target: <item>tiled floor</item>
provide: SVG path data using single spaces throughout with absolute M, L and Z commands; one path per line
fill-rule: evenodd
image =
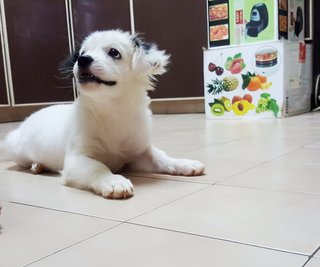
M 27 171 L 20 170 L 13 162 L 7 160 L 5 155 L 0 155 L 0 200 L 3 206 L 3 211 L 0 217 L 0 266 L 93 266 L 178 267 L 182 266 L 247 267 L 320 267 L 320 171 L 320 113 L 311 113 L 285 119 L 250 121 L 239 120 L 227 121 L 207 121 L 203 115 L 172 115 L 154 116 L 153 143 L 173 156 L 198 159 L 206 164 L 206 175 L 194 178 L 138 173 L 128 174 L 135 187 L 135 197 L 121 201 L 104 199 L 89 192 L 78 190 L 61 185 L 58 175 L 33 175 Z M 19 124 L 0 124 L 0 139 L 10 130 Z

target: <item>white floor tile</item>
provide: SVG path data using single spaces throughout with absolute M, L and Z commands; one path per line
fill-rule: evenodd
M 313 258 L 303 267 L 320 267 L 320 259 L 318 258 Z
M 0 151 L 0 200 L 4 208 L 0 218 L 0 266 L 22 266 L 53 253 L 50 257 L 37 262 L 33 266 L 139 266 L 233 266 L 260 267 L 264 266 L 301 267 L 307 260 L 306 255 L 311 256 L 320 246 L 320 216 L 318 211 L 320 206 L 320 181 L 319 177 L 320 161 L 320 112 L 315 112 L 283 119 L 257 120 L 206 120 L 204 114 L 172 115 L 154 115 L 152 137 L 154 144 L 172 156 L 200 160 L 206 164 L 206 175 L 197 177 L 183 177 L 142 173 L 128 176 L 135 186 L 135 197 L 124 201 L 107 200 L 88 192 L 62 186 L 58 176 L 48 175 L 34 175 L 20 170 Z M 79 243 L 79 241 L 115 226 L 117 222 L 102 219 L 129 220 L 140 225 L 123 224 Z M 0 124 L 0 141 L 8 131 L 17 127 L 20 123 Z M 305 267 L 319 267 L 320 252 Z M 10 203 L 10 201 L 42 207 L 38 208 Z M 170 231 L 146 227 L 142 225 L 175 230 Z
M 14 169 L 14 164 L 9 162 L 0 164 L 0 168 L 6 166 L 5 170 L 0 170 L 0 200 L 13 201 L 48 208 L 94 216 L 110 219 L 124 221 L 137 216 L 203 188 L 207 186 L 203 184 L 189 183 L 165 180 L 161 179 L 131 178 L 135 189 L 135 194 L 132 198 L 121 201 L 105 199 L 90 192 L 79 190 L 62 185 L 59 176 L 54 177 L 41 175 L 34 175 L 30 173 L 7 169 Z
M 220 186 L 213 186 L 205 190 L 196 193 L 148 213 L 140 217 L 133 219 L 132 222 L 151 226 L 186 232 L 247 243 L 281 250 L 310 255 L 314 252 L 319 245 L 320 226 L 320 215 L 317 211 L 320 206 L 320 196 L 316 195 L 240 188 Z
M 144 266 L 161 267 L 165 266 L 170 267 L 184 266 L 188 267 L 201 266 L 207 266 L 232 267 L 236 266 L 255 267 L 301 267 L 303 263 L 307 261 L 307 257 L 236 244 L 228 242 L 211 239 L 203 238 L 195 236 L 131 225 L 122 225 L 106 232 L 49 257 L 32 265 L 32 267 L 41 266 L 104 266 L 121 267 L 126 266 L 139 267 Z
M 256 167 L 224 180 L 219 184 L 245 187 L 249 187 L 288 191 L 310 193 L 320 194 L 320 164 L 299 163 L 295 163 L 287 161 L 272 161 L 260 165 Z
M 300 148 L 280 157 L 276 159 L 275 160 L 279 162 L 301 163 L 305 163 L 320 164 L 320 149 L 310 148 Z
M 0 218 L 0 265 L 8 267 L 15 266 L 23 266 L 55 252 L 117 225 L 118 223 L 110 221 L 81 216 L 38 208 L 9 203 L 2 202 L 3 208 Z

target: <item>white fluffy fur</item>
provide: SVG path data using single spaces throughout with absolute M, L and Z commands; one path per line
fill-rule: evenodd
M 6 150 L 19 165 L 29 168 L 35 173 L 40 172 L 43 168 L 53 171 L 62 170 L 62 178 L 65 184 L 82 189 L 91 190 L 107 198 L 126 198 L 133 195 L 133 187 L 130 181 L 121 175 L 115 174 L 125 167 L 131 170 L 182 175 L 201 175 L 204 171 L 204 165 L 198 161 L 171 158 L 150 144 L 151 113 L 148 107 L 150 101 L 146 92 L 152 88 L 152 76 L 164 73 L 169 57 L 164 51 L 159 51 L 155 45 L 146 49 L 138 38 L 128 32 L 117 31 L 110 31 L 94 32 L 85 39 L 80 50 L 80 54 L 94 58 L 89 68 L 92 74 L 102 80 L 117 81 L 116 85 L 110 86 L 97 82 L 80 83 L 78 77 L 79 68 L 77 61 L 72 69 L 81 95 L 73 104 L 52 106 L 36 112 L 23 122 L 20 127 L 9 134 L 5 140 Z M 121 59 L 115 60 L 107 54 L 111 48 L 117 49 L 121 54 Z M 141 43 L 135 45 L 134 38 Z

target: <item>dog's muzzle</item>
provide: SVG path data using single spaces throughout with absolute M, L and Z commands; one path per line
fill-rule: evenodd
M 80 84 L 84 84 L 88 83 L 93 82 L 101 84 L 101 83 L 107 85 L 107 86 L 111 86 L 116 85 L 116 81 L 108 81 L 102 80 L 92 74 L 89 68 L 93 61 L 94 61 L 92 57 L 88 56 L 80 56 L 78 59 L 78 68 L 79 66 L 78 79 Z

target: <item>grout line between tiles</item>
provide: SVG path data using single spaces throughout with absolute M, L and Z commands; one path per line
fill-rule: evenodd
M 278 189 L 264 188 L 249 186 L 230 185 L 222 184 L 215 184 L 216 186 L 229 187 L 237 188 L 248 189 L 260 190 L 267 191 L 282 192 L 296 194 L 301 194 L 310 195 L 319 196 L 320 198 L 320 193 L 305 192 L 299 191 L 282 190 Z
M 311 147 L 305 146 L 301 148 L 304 148 L 302 149 L 316 150 L 320 150 L 320 147 Z
M 252 169 L 254 169 L 260 166 L 269 162 L 269 161 L 264 160 L 266 161 L 262 161 L 253 166 L 249 167 L 246 169 L 226 177 L 222 178 L 217 178 L 220 180 L 218 181 L 213 183 L 211 182 L 195 181 L 191 181 L 181 180 L 177 178 L 173 178 L 174 176 L 171 177 L 169 174 L 168 177 L 160 177 L 162 176 L 157 177 L 153 177 L 151 176 L 155 175 L 157 174 L 151 173 L 146 173 L 146 175 L 142 174 L 138 174 L 132 173 L 134 174 L 127 173 L 123 173 L 123 175 L 130 176 L 128 177 L 147 179 L 162 180 L 175 181 L 185 183 L 197 184 L 210 185 L 215 185 L 221 183 L 221 182 L 238 175 L 248 171 Z M 208 175 L 209 174 L 205 173 L 204 176 Z M 227 160 L 229 159 L 224 159 Z M 181 176 L 184 177 L 186 176 Z
M 102 234 L 106 232 L 124 224 L 124 222 L 122 222 L 105 230 L 99 232 L 83 239 L 76 242 L 70 245 L 64 247 L 55 251 L 56 252 L 51 253 L 36 260 L 25 265 L 22 266 L 25 267 L 26 267 L 31 265 L 44 259 L 54 255 L 72 247 L 79 244 L 84 242 L 94 237 Z
M 212 183 L 208 182 L 204 182 L 198 181 L 200 182 L 194 181 L 179 180 L 178 178 L 170 178 L 170 176 L 167 177 L 169 178 L 163 177 L 152 177 L 152 175 L 156 175 L 153 173 L 148 174 L 144 175 L 142 173 L 140 177 L 139 173 L 138 175 L 134 174 L 135 175 L 127 174 L 123 174 L 124 176 L 141 179 L 147 179 L 160 180 L 173 181 L 177 182 L 193 184 L 206 185 L 212 185 Z M 186 176 L 179 176 L 182 177 L 188 177 Z M 196 176 L 190 176 L 193 178 Z M 205 173 L 204 177 L 206 175 Z M 164 174 L 159 174 L 162 175 Z M 202 176 L 197 176 L 200 177 Z
M 72 244 L 47 255 L 36 260 L 23 266 L 24 267 L 30 266 L 35 263 L 51 256 L 77 245 L 90 239 L 94 237 L 104 233 L 116 227 L 118 227 L 124 224 L 130 224 L 129 221 L 140 216 L 169 204 L 193 194 L 206 189 L 212 186 L 213 185 L 209 185 L 205 187 L 188 194 L 169 202 L 161 205 L 148 211 L 141 214 L 128 219 L 124 221 L 110 220 L 110 221 L 120 222 L 116 225 L 100 232 L 88 237 L 81 240 Z M 47 209 L 55 211 L 69 213 L 83 216 L 101 219 L 105 220 L 109 220 L 109 219 L 102 218 L 94 216 L 80 214 L 72 212 L 63 211 L 55 209 L 46 208 L 44 207 L 26 204 L 22 203 L 14 202 L 9 202 L 15 204 L 29 206 L 38 208 Z
M 77 213 L 77 212 L 63 210 L 47 207 L 31 204 L 18 202 L 14 201 L 5 201 L 8 203 L 25 206 L 37 208 L 47 210 L 64 213 L 75 215 L 92 218 L 96 219 L 105 220 L 122 223 L 125 222 L 127 221 L 125 220 L 121 220 L 106 218 L 98 216 L 81 213 Z
M 248 168 L 242 171 L 222 179 L 215 183 L 198 182 L 190 181 L 184 181 L 166 178 L 156 178 L 139 176 L 139 174 L 137 177 L 154 179 L 173 180 L 175 181 L 191 183 L 205 184 L 209 184 L 213 185 L 221 183 L 221 182 L 250 170 L 260 166 L 271 162 L 286 155 L 298 150 L 302 148 L 304 148 L 304 146 L 299 146 L 290 151 L 270 159 L 261 161 L 261 162 L 254 166 Z M 238 141 L 240 141 L 249 137 L 250 136 L 248 136 L 239 138 L 233 140 L 220 143 L 211 145 L 208 147 L 213 146 L 218 146 L 226 144 L 231 143 Z M 198 150 L 202 148 L 206 148 L 209 146 L 200 146 L 199 148 L 195 149 L 193 149 L 190 153 L 186 153 L 189 155 Z M 228 158 L 225 158 L 225 160 L 228 160 Z
M 300 146 L 290 151 L 286 152 L 271 159 L 266 162 L 270 162 L 276 160 L 285 156 L 291 153 L 301 149 L 305 147 L 304 146 Z
M 208 184 L 204 184 L 202 185 L 207 185 L 202 188 L 195 191 L 189 193 L 173 200 L 160 205 L 142 213 L 135 216 L 127 219 L 125 220 L 120 220 L 108 218 L 97 216 L 81 213 L 80 213 L 58 209 L 47 207 L 32 204 L 24 203 L 13 201 L 3 201 L 5 202 L 23 206 L 25 206 L 47 210 L 69 214 L 92 218 L 103 220 L 111 221 L 121 223 L 125 223 L 136 218 L 144 215 L 155 210 L 172 203 L 176 201 L 180 200 L 191 195 L 207 189 L 213 186 L 214 185 Z
M 320 247 L 318 247 L 308 258 L 308 259 L 302 267 L 305 267 L 309 262 L 316 254 L 320 249 Z
M 174 202 L 178 201 L 196 193 L 200 192 L 209 188 L 213 186 L 214 185 L 208 185 L 200 189 L 187 194 L 178 198 L 173 200 L 151 209 L 151 210 L 144 212 L 138 215 L 128 219 L 125 221 L 124 221 L 125 223 L 130 221 L 134 219 L 144 215 L 148 213 L 163 207 Z
M 268 247 L 266 246 L 258 245 L 250 243 L 243 242 L 235 240 L 228 239 L 217 237 L 210 236 L 199 234 L 177 230 L 173 230 L 173 229 L 159 227 L 137 223 L 131 222 L 125 222 L 125 224 L 135 225 L 138 226 L 150 228 L 160 230 L 177 233 L 187 235 L 199 237 L 209 239 L 227 242 L 242 245 L 244 245 L 257 248 L 264 249 L 272 251 L 281 252 L 283 253 L 296 255 L 300 256 L 309 257 L 309 255 L 307 254 L 280 249 Z
M 310 142 L 310 143 L 303 146 L 303 148 L 312 149 L 319 149 L 320 147 L 316 148 L 318 147 L 307 147 L 310 146 L 315 143 L 320 142 L 320 139 L 316 139 L 315 141 Z
M 263 161 L 259 163 L 257 163 L 257 165 L 250 167 L 237 173 L 231 175 L 213 184 L 214 185 L 220 185 L 220 183 L 225 181 L 231 178 L 244 173 L 251 170 L 259 167 L 263 165 L 268 163 L 268 161 Z
M 280 192 L 295 193 L 305 194 L 314 195 L 320 195 L 319 193 L 307 192 L 298 191 L 290 190 L 265 188 L 262 188 L 250 186 L 228 185 L 222 183 L 225 182 L 231 178 L 242 174 L 246 172 L 259 167 L 265 164 L 271 163 L 275 160 L 284 156 L 298 150 L 302 148 L 304 148 L 304 145 L 300 147 L 295 149 L 289 152 L 287 152 L 283 154 L 269 160 L 266 160 L 254 166 L 248 168 L 242 171 L 222 179 L 211 185 L 216 185 L 229 187 L 244 188 L 261 190 L 272 191 Z M 310 162 L 312 163 L 305 163 L 303 164 L 310 165 L 319 165 L 319 163 L 314 163 Z

